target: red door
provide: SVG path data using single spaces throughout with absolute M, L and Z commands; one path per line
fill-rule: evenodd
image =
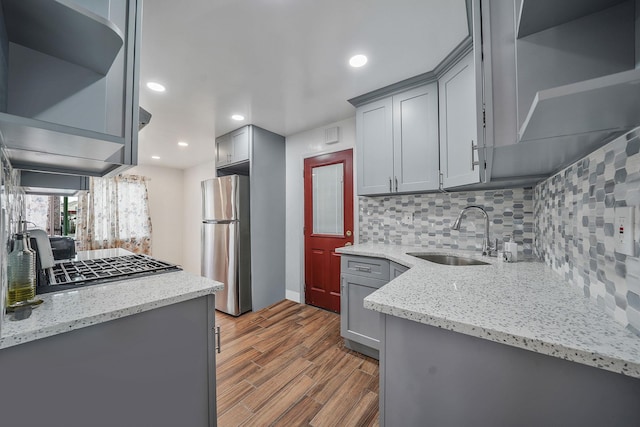
M 309 158 L 304 160 L 304 187 L 305 221 L 304 225 L 305 247 L 305 303 L 340 313 L 340 257 L 334 249 L 353 243 L 353 193 L 352 150 L 341 151 Z

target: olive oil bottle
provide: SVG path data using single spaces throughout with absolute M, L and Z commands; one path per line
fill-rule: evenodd
M 7 279 L 8 284 L 7 303 L 8 307 L 15 305 L 22 302 L 31 300 L 35 298 L 35 255 L 34 251 L 30 249 L 28 242 L 28 235 L 24 233 L 15 234 L 14 249 L 9 253 L 7 261 Z

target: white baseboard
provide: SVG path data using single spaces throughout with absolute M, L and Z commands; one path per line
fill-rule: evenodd
M 300 299 L 301 297 L 300 292 L 290 291 L 292 290 L 286 290 L 285 297 L 288 301 L 289 300 L 299 303 L 301 302 Z

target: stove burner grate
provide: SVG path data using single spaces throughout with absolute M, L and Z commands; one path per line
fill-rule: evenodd
M 135 254 L 115 257 L 66 262 L 58 263 L 51 268 L 49 285 L 38 287 L 38 293 L 44 293 L 101 283 L 117 280 L 121 280 L 172 271 L 182 270 L 176 265 L 154 259 L 145 255 L 139 255 Z

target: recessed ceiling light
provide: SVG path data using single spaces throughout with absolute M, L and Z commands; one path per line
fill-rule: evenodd
M 159 83 L 155 82 L 149 82 L 146 84 L 149 89 L 150 89 L 157 92 L 163 92 L 166 90 L 165 86 Z
M 367 62 L 368 60 L 366 56 L 361 54 L 359 54 L 354 56 L 349 59 L 349 64 L 353 67 L 360 67 L 364 66 Z
M 245 117 L 243 115 L 235 114 L 231 116 L 232 119 L 237 121 L 241 121 L 245 119 Z
M 187 142 L 181 141 L 177 143 L 179 144 L 178 145 L 182 147 L 185 147 L 189 145 Z
M 153 159 L 158 160 L 160 159 L 160 156 L 155 155 L 150 157 Z

